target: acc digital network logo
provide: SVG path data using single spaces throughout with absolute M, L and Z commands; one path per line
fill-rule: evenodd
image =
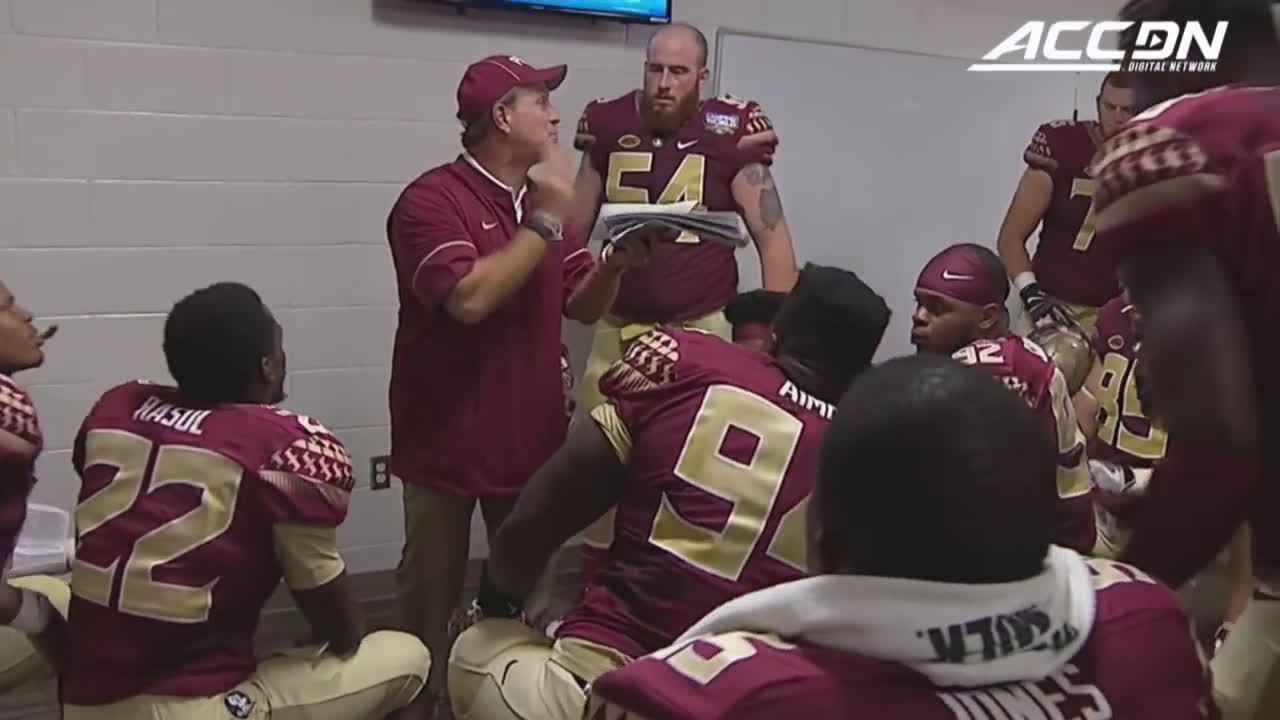
M 1121 69 L 1125 56 L 1123 51 L 1104 47 L 1106 35 L 1128 31 L 1135 23 L 1131 21 L 1029 21 L 983 56 L 983 62 L 972 64 L 967 70 L 984 72 L 1033 71 L 1115 71 Z M 1138 72 L 1210 72 L 1215 70 L 1229 24 L 1225 21 L 1217 22 L 1211 34 L 1198 22 L 1145 21 L 1138 24 L 1134 46 L 1125 69 Z M 1190 60 L 1193 46 L 1200 51 L 1195 60 Z M 1018 51 L 1017 59 L 1002 59 Z

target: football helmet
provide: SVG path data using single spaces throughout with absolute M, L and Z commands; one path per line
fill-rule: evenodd
M 1048 323 L 1039 325 L 1029 334 L 1028 338 L 1043 349 L 1057 368 L 1062 372 L 1067 384 L 1070 394 L 1074 396 L 1083 386 L 1092 368 L 1094 356 L 1088 331 L 1072 321 L 1066 324 Z

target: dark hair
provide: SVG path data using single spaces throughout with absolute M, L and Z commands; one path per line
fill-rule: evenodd
M 734 326 L 745 324 L 771 324 L 788 294 L 781 292 L 759 289 L 741 293 L 730 299 L 723 310 L 727 321 Z
M 234 282 L 220 282 L 194 292 L 177 302 L 166 317 L 163 347 L 170 373 L 186 398 L 207 403 L 244 402 L 246 391 L 260 371 L 262 359 L 273 351 L 275 320 L 257 293 L 246 285 Z
M 705 68 L 709 58 L 709 43 L 704 33 L 695 26 L 691 24 L 683 22 L 673 22 L 668 25 L 654 34 L 654 37 L 668 29 L 675 28 L 684 29 L 691 33 L 697 49 L 697 60 L 698 68 Z
M 837 395 L 859 373 L 868 367 L 888 325 L 891 313 L 883 298 L 850 271 L 810 263 L 804 266 L 793 289 L 786 296 L 776 314 L 773 325 L 776 338 L 773 354 L 780 358 L 787 356 L 793 358 L 823 379 L 828 387 L 838 388 Z
M 489 111 L 467 124 L 461 134 L 461 142 L 465 150 L 471 150 L 480 144 L 487 136 L 493 125 L 493 107 L 490 107 Z M 519 86 L 510 90 L 494 103 L 494 106 L 510 107 L 516 102 Z
M 854 565 L 850 572 L 954 583 L 999 583 L 1028 578 L 1040 572 L 1050 541 L 1057 501 L 1055 452 L 1041 422 L 1018 395 L 986 374 L 942 356 L 925 353 L 891 360 L 859 377 L 844 396 L 822 443 L 815 493 L 828 552 L 841 554 Z
M 961 243 L 952 247 L 963 250 L 979 263 L 986 278 L 1002 299 L 1007 299 L 1010 288 L 1010 283 L 1005 265 L 998 255 L 988 247 L 974 243 Z

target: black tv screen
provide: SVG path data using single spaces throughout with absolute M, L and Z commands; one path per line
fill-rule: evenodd
M 563 13 L 609 18 L 630 22 L 667 23 L 671 21 L 672 0 L 444 0 L 452 4 L 465 7 L 488 8 L 502 8 Z

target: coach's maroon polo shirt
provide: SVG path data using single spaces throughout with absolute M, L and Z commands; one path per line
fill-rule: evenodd
M 510 241 L 526 208 L 523 191 L 512 191 L 466 156 L 424 173 L 404 190 L 388 217 L 387 231 L 397 274 L 400 306 L 390 381 L 391 436 L 391 470 L 405 482 L 471 496 L 514 495 L 530 476 L 565 440 L 566 424 L 560 367 L 561 321 L 564 304 L 595 263 L 589 252 L 567 227 L 564 240 L 553 244 L 523 286 L 502 307 L 473 326 L 457 322 L 443 307 L 446 298 L 479 257 L 495 252 Z

